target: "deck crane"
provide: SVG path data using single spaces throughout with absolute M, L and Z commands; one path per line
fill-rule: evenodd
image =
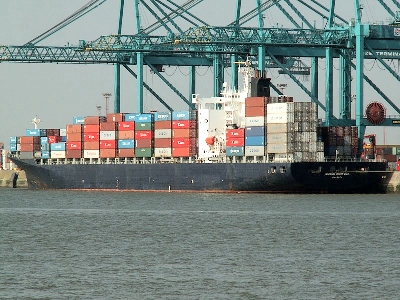
M 361 22 L 360 4 L 358 0 L 354 0 L 356 15 L 353 24 L 338 26 L 334 19 L 344 20 L 335 13 L 335 0 L 330 1 L 330 8 L 323 7 L 317 0 L 310 3 L 298 0 L 299 5 L 294 5 L 288 1 L 256 1 L 257 7 L 258 27 L 239 27 L 241 0 L 237 0 L 235 26 L 210 26 L 187 11 L 202 1 L 188 1 L 180 6 L 175 6 L 168 0 L 169 6 L 161 6 L 162 0 L 141 0 L 149 6 L 152 2 L 158 3 L 156 7 L 160 12 L 160 17 L 156 18 L 158 24 L 153 27 L 148 27 L 149 33 L 143 34 L 140 23 L 139 1 L 133 0 L 136 11 L 137 34 L 131 35 L 122 35 L 123 0 L 121 0 L 118 30 L 116 35 L 103 36 L 90 42 L 81 40 L 79 45 L 63 47 L 37 46 L 35 39 L 23 46 L 0 46 L 0 61 L 16 62 L 113 63 L 117 67 L 122 66 L 138 79 L 138 112 L 143 108 L 143 66 L 148 65 L 161 79 L 162 77 L 156 66 L 165 65 L 176 65 L 193 67 L 200 65 L 220 68 L 217 74 L 222 74 L 221 70 L 229 64 L 229 58 L 235 56 L 257 58 L 261 70 L 264 59 L 268 58 L 280 68 L 324 111 L 327 126 L 344 124 L 359 126 L 359 139 L 363 137 L 365 126 L 369 124 L 363 113 L 363 85 L 365 81 L 400 115 L 400 110 L 384 91 L 362 72 L 364 59 L 399 59 L 400 47 L 394 32 L 397 28 L 396 21 L 391 25 L 366 25 Z M 299 11 L 300 7 L 307 7 L 317 13 L 321 8 L 329 13 L 327 28 L 286 28 L 282 27 L 264 28 L 261 9 L 279 8 L 282 12 L 285 2 L 301 20 L 302 16 Z M 334 116 L 332 107 L 333 101 L 332 87 L 333 79 L 331 74 L 333 59 L 340 59 L 342 65 L 341 76 L 344 82 L 340 89 L 348 101 L 350 93 L 349 87 L 351 67 L 356 71 L 356 120 L 350 119 L 349 105 L 344 101 L 338 118 Z M 289 65 L 282 63 L 281 57 L 294 58 L 292 57 L 308 58 L 312 60 L 311 70 L 313 87 L 311 91 L 296 78 Z M 317 61 L 320 57 L 326 60 L 326 92 L 325 105 L 319 98 L 316 87 L 318 66 Z M 153 35 L 150 31 L 158 29 L 160 25 L 172 24 L 176 16 L 186 20 L 190 19 L 191 29 L 184 30 L 176 27 L 176 33 L 170 29 L 167 34 Z M 82 10 L 81 15 L 107 1 L 92 0 L 87 8 Z M 188 99 L 176 90 L 170 82 L 164 78 L 164 82 L 168 84 L 183 101 Z M 384 67 L 400 82 L 398 75 L 387 63 Z M 119 93 L 115 93 L 117 106 L 114 107 L 115 113 L 119 111 Z M 118 75 L 116 75 L 116 91 L 120 89 Z M 390 125 L 391 118 L 387 118 L 381 125 Z M 137 65 L 137 74 L 128 66 Z M 169 13 L 160 11 L 169 9 Z M 218 88 L 214 88 L 214 93 L 218 92 Z

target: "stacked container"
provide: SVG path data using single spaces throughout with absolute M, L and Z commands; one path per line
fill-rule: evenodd
M 244 156 L 245 130 L 244 128 L 241 128 L 237 129 L 227 129 L 226 132 L 226 155 L 229 156 Z
M 344 157 L 354 157 L 357 155 L 358 147 L 358 128 L 355 126 L 333 126 L 329 127 L 321 127 L 319 130 L 321 135 L 321 139 L 324 143 L 324 147 L 325 155 L 333 157 L 337 155 Z
M 317 104 L 309 102 L 280 102 L 267 105 L 267 153 L 276 160 L 315 161 L 320 161 L 324 159 L 323 147 L 323 143 L 317 141 Z
M 265 129 L 266 121 L 265 117 L 267 112 L 267 108 L 268 98 L 264 97 L 248 97 L 245 101 L 245 125 L 246 123 L 245 132 L 245 156 L 265 156 Z
M 148 114 L 137 114 L 135 117 L 135 157 L 153 157 L 154 133 L 154 115 L 150 113 Z
M 107 118 L 99 116 L 88 116 L 84 118 L 83 133 L 83 158 L 100 158 L 100 122 L 105 122 Z
M 40 130 L 38 129 L 26 129 L 26 135 L 24 136 L 19 137 L 18 141 L 19 143 L 16 148 L 19 149 L 21 159 L 22 158 L 32 158 L 35 156 L 40 155 L 41 148 L 40 143 Z
M 80 118 L 76 117 L 73 121 L 73 124 L 68 124 L 66 127 L 66 158 L 81 158 L 82 156 L 83 144 L 83 122 L 84 118 Z
M 129 116 L 128 114 L 128 118 L 125 114 L 123 121 L 118 122 L 117 132 L 118 134 L 118 157 L 123 158 L 133 158 L 135 155 L 135 125 L 134 118 Z M 126 121 L 127 118 L 129 121 Z
M 197 111 L 174 111 L 172 114 L 172 157 L 189 157 L 196 156 L 198 148 L 197 145 Z
M 154 157 L 172 157 L 172 116 L 171 112 L 156 112 L 154 115 Z

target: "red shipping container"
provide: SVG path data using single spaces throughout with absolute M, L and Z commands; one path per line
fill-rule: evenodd
M 128 121 L 124 122 L 118 122 L 118 130 L 121 131 L 126 131 L 130 130 L 134 131 L 135 125 L 135 123 L 131 121 Z
M 60 129 L 46 129 L 46 136 L 60 136 Z
M 117 153 L 116 150 L 117 149 L 100 149 L 100 158 L 115 158 Z
M 173 138 L 172 141 L 172 147 L 180 148 L 185 147 L 195 147 L 196 145 L 196 141 L 195 139 L 185 138 Z
M 26 143 L 22 143 L 24 144 L 20 144 L 20 151 L 23 152 L 34 152 L 39 151 L 41 150 L 41 146 L 40 144 Z
M 101 121 L 102 122 L 106 122 L 106 117 L 102 116 L 88 116 L 84 117 L 84 124 L 87 125 L 99 125 Z
M 245 107 L 245 117 L 251 117 L 264 116 L 266 115 L 266 111 L 265 107 L 249 106 L 250 107 Z
M 135 132 L 132 130 L 127 130 L 125 131 L 117 131 L 118 140 L 119 139 L 135 139 Z
M 92 132 L 88 133 L 84 133 L 83 137 L 83 141 L 86 142 L 95 141 L 99 141 L 100 139 L 100 133 L 98 132 Z
M 230 138 L 226 140 L 226 146 L 229 147 L 240 147 L 244 146 L 245 142 L 244 143 L 245 139 L 243 138 Z
M 175 157 L 187 157 L 196 155 L 197 151 L 197 149 L 195 148 L 172 148 L 172 156 Z
M 196 128 L 197 124 L 196 121 L 190 120 L 173 120 L 172 123 L 172 129 L 181 129 Z
M 50 144 L 57 143 L 61 141 L 61 137 L 59 136 L 48 136 L 48 144 Z
M 40 144 L 40 137 L 36 136 L 21 136 L 20 139 L 20 144 Z
M 69 141 L 67 142 L 66 143 L 66 150 L 81 150 L 82 148 L 82 142 L 80 141 Z
M 67 133 L 66 140 L 69 141 L 82 141 L 82 134 L 80 133 Z
M 140 131 L 135 131 L 135 139 L 150 139 L 154 136 L 153 135 L 152 131 L 148 130 L 138 130 Z
M 84 133 L 93 132 L 99 132 L 100 130 L 100 129 L 99 125 L 83 125 L 83 131 Z
M 136 139 L 135 142 L 135 147 L 138 148 L 151 148 L 153 144 L 152 139 Z
M 99 127 L 100 131 L 115 131 L 117 126 L 117 123 L 113 122 L 102 122 Z
M 116 141 L 114 140 L 101 140 L 100 143 L 100 150 L 103 149 L 115 149 L 116 147 Z
M 67 134 L 70 133 L 82 133 L 82 125 L 80 124 L 69 124 L 66 126 L 66 130 Z
M 118 149 L 118 157 L 123 158 L 127 157 L 128 158 L 136 157 L 135 156 L 135 149 Z
M 172 144 L 172 140 L 169 138 L 158 138 L 154 139 L 154 147 L 157 148 L 171 148 Z
M 123 113 L 110 113 L 112 114 L 107 114 L 107 122 L 122 122 L 123 120 Z
M 86 150 L 97 150 L 101 149 L 99 147 L 99 141 L 95 141 L 93 142 L 84 142 L 83 145 L 83 149 Z
M 74 150 L 70 149 L 69 151 L 67 148 L 65 156 L 67 158 L 81 158 L 82 156 L 82 151 L 80 150 Z
M 155 121 L 154 124 L 154 129 L 171 129 L 172 127 L 172 122 L 171 120 L 168 120 L 164 121 Z
M 245 100 L 245 108 L 254 106 L 257 107 L 262 107 L 266 106 L 268 102 L 268 98 L 264 97 L 247 97 Z
M 226 137 L 229 138 L 244 138 L 245 136 L 245 129 L 243 128 L 239 128 L 241 129 L 227 129 L 226 132 Z

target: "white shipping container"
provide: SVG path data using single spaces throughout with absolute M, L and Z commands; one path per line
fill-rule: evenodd
M 324 150 L 324 142 L 316 142 L 317 152 L 323 152 Z
M 317 143 L 315 142 L 310 142 L 309 145 L 309 151 L 312 152 L 316 152 L 317 150 Z
M 51 151 L 50 153 L 50 157 L 53 159 L 61 159 L 66 157 L 66 151 L 62 150 L 58 150 L 56 151 Z
M 157 138 L 171 138 L 172 136 L 172 130 L 170 129 L 158 129 L 154 130 L 154 137 Z
M 154 148 L 154 156 L 157 157 L 171 157 L 172 155 L 172 149 L 170 148 Z
M 274 144 L 272 144 L 268 143 L 267 146 L 267 153 L 286 153 L 293 152 L 293 143 Z
M 99 158 L 100 154 L 100 150 L 84 150 L 83 154 L 83 158 Z
M 315 160 L 320 162 L 324 161 L 324 153 L 323 151 L 321 152 L 316 152 L 315 155 Z
M 293 113 L 276 113 L 272 114 L 267 114 L 267 124 L 272 123 L 293 123 L 294 121 L 294 117 Z
M 293 161 L 294 156 L 293 153 L 276 153 L 275 156 L 275 161 L 284 162 L 288 162 Z
M 245 146 L 245 156 L 264 156 L 265 154 L 265 146 Z
M 276 114 L 276 113 L 280 114 L 293 113 L 294 111 L 294 102 L 287 102 L 285 103 L 273 103 L 267 104 L 267 115 L 270 114 Z
M 60 136 L 66 136 L 66 129 L 60 129 Z
M 265 125 L 265 117 L 261 116 L 257 116 L 259 117 L 245 117 L 245 125 L 246 127 L 263 126 Z
M 294 140 L 294 134 L 292 133 L 267 133 L 267 143 L 284 143 L 293 142 Z
M 297 161 L 303 161 L 303 152 L 294 152 L 294 160 Z
M 266 128 L 267 134 L 270 133 L 278 133 L 293 132 L 294 130 L 294 123 L 270 123 Z
M 115 131 L 100 131 L 100 140 L 115 140 L 116 138 L 116 136 Z

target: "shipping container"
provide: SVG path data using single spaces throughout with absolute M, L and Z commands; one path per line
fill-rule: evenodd
M 124 121 L 122 122 L 118 122 L 118 131 L 134 131 L 135 125 L 136 124 L 132 121 Z
M 190 137 L 197 137 L 197 130 L 195 129 L 173 129 L 172 132 L 172 136 L 173 138 Z
M 244 147 L 227 147 L 226 150 L 226 155 L 230 157 L 231 156 L 244 156 Z
M 171 138 L 172 136 L 172 130 L 170 129 L 155 129 L 154 132 L 154 137 L 157 138 Z
M 245 125 L 246 127 L 261 126 L 265 126 L 266 122 L 266 118 L 263 116 L 259 116 L 257 117 L 245 117 Z
M 267 134 L 267 143 L 271 143 L 275 144 L 280 143 L 291 143 L 295 141 L 294 134 L 289 132 L 290 133 L 285 132 L 287 133 L 271 133 Z
M 166 121 L 158 121 L 154 122 L 154 129 L 171 129 L 172 127 L 172 121 L 168 120 Z
M 68 124 L 66 127 L 66 129 L 67 135 L 71 133 L 71 134 L 73 133 L 77 133 L 81 134 L 82 132 L 82 125 L 78 124 Z
M 115 158 L 117 154 L 116 149 L 114 148 L 102 148 L 104 149 L 100 149 L 99 153 L 99 157 L 102 158 Z
M 142 131 L 135 131 L 135 138 L 136 140 L 141 139 L 152 139 L 153 137 L 153 132 L 149 130 L 144 130 Z
M 196 121 L 190 120 L 173 120 L 172 123 L 172 129 L 181 129 L 196 128 Z
M 135 122 L 135 131 L 144 130 L 153 130 L 154 126 L 154 123 L 150 122 Z
M 172 119 L 172 113 L 170 112 L 155 112 L 154 115 L 154 120 L 155 122 L 164 121 L 171 121 Z
M 60 143 L 56 143 L 50 144 L 50 150 L 53 151 L 62 151 L 60 150 L 65 151 L 66 149 L 66 143 L 62 142 L 58 142 Z
M 251 127 L 246 127 L 245 130 L 245 135 L 246 137 L 251 136 L 264 136 L 265 134 L 265 126 L 253 126 Z
M 171 157 L 172 155 L 172 151 L 171 147 L 168 147 L 164 148 L 154 148 L 154 156 L 157 157 Z
M 82 149 L 82 142 L 80 141 L 70 141 L 66 143 L 66 150 L 77 150 L 81 151 Z
M 245 129 L 243 128 L 239 128 L 241 129 L 227 129 L 226 132 L 226 138 L 244 138 L 245 134 Z
M 99 141 L 100 139 L 100 132 L 91 132 L 89 133 L 84 133 L 83 136 L 83 140 L 84 142 L 95 141 Z
M 196 139 L 184 138 L 173 138 L 172 141 L 172 147 L 174 148 L 191 147 L 195 147 L 197 143 Z
M 135 157 L 135 152 L 134 148 L 129 148 L 131 149 L 118 149 L 118 157 L 123 158 L 131 158 Z
M 26 136 L 36 136 L 40 137 L 41 136 L 40 133 L 40 129 L 26 129 Z
M 135 142 L 135 148 L 149 148 L 153 147 L 153 140 L 151 139 L 136 139 Z
M 172 148 L 172 157 L 188 157 L 195 156 L 197 153 L 197 148 L 192 148 L 194 149 L 188 148 Z
M 247 97 L 245 100 L 245 106 L 248 107 L 264 107 L 267 105 L 268 99 L 267 97 Z
M 85 149 L 83 152 L 83 158 L 99 158 L 100 156 L 100 151 L 99 149 L 95 150 L 96 149 L 89 150 Z
M 265 144 L 265 136 L 246 136 L 245 141 L 245 145 L 248 146 L 264 146 Z
M 84 124 L 87 125 L 98 125 L 102 122 L 106 122 L 106 117 L 104 116 L 85 116 L 84 119 Z
M 154 147 L 157 148 L 171 148 L 172 146 L 172 142 L 171 138 L 158 138 L 154 139 Z
M 49 144 L 53 144 L 56 143 L 61 142 L 61 137 L 59 136 L 48 136 L 47 139 L 48 137 L 48 142 Z
M 117 131 L 117 135 L 118 139 L 122 139 L 120 140 L 127 139 L 135 139 L 135 132 L 132 130 L 128 130 L 124 131 Z
M 274 144 L 268 143 L 267 146 L 267 153 L 287 153 L 294 152 L 294 147 L 293 143 L 279 144 Z
M 264 156 L 265 154 L 265 146 L 245 146 L 245 156 Z
M 293 114 L 295 106 L 293 102 L 291 103 L 275 103 L 267 104 L 267 115 L 276 114 L 282 114 L 280 115 L 289 114 L 287 113 Z
M 134 118 L 135 123 L 150 123 L 154 122 L 154 114 L 148 113 L 143 113 L 141 114 L 136 114 L 136 116 Z M 135 125 L 136 127 L 136 124 Z
M 237 138 L 231 137 L 226 139 L 226 147 L 243 147 L 245 143 L 245 139 L 243 138 Z
M 69 141 L 80 141 L 84 140 L 82 138 L 82 134 L 80 133 L 67 133 L 66 140 Z
M 153 153 L 153 149 L 151 148 L 135 148 L 135 157 L 152 157 Z
M 100 129 L 99 125 L 95 124 L 97 125 L 90 124 L 88 125 L 83 125 L 83 132 L 86 133 L 99 132 L 100 130 Z
M 89 142 L 84 142 L 83 145 L 83 149 L 86 150 L 99 150 L 99 145 L 100 147 L 99 141 L 91 141 L 93 142 L 87 141 Z
M 85 118 L 83 117 L 75 116 L 77 117 L 73 117 L 73 124 L 84 124 Z
M 267 114 L 267 116 L 266 120 L 267 126 L 271 123 L 293 123 L 294 121 L 294 117 L 293 113 L 275 113 L 271 114 Z
M 101 131 L 115 131 L 117 128 L 117 124 L 119 123 L 111 122 L 102 122 L 101 124 L 100 122 L 99 129 Z
M 57 151 L 51 150 L 50 153 L 50 158 L 53 159 L 62 159 L 66 158 L 66 151 L 64 150 L 55 150 Z
M 112 122 L 117 123 L 115 122 L 120 122 L 124 121 L 124 114 L 122 113 L 110 113 L 106 115 L 107 122 Z M 110 129 L 103 129 L 106 130 L 112 130 Z
M 42 150 L 41 153 L 41 158 L 45 159 L 49 159 L 50 157 L 50 151 L 46 150 Z
M 101 140 L 99 144 L 100 151 L 102 149 L 116 149 L 116 140 Z
M 78 149 L 67 149 L 65 154 L 66 158 L 82 158 L 82 150 Z
M 132 148 L 132 150 L 135 146 L 135 141 L 132 139 L 122 139 L 118 140 L 118 148 L 121 149 L 128 149 Z
M 116 132 L 114 131 L 100 131 L 100 135 L 99 136 L 100 140 L 116 140 Z
M 261 116 L 265 116 L 267 111 L 266 112 L 266 107 L 262 106 L 261 107 L 253 106 L 246 106 L 245 109 L 245 117 L 252 117 Z
M 40 138 L 42 137 L 36 136 L 23 136 L 19 137 L 19 143 L 22 144 L 40 144 Z
M 26 152 L 30 152 L 39 151 L 41 150 L 41 146 L 40 144 L 24 143 L 23 144 L 19 144 L 19 149 L 18 151 Z

